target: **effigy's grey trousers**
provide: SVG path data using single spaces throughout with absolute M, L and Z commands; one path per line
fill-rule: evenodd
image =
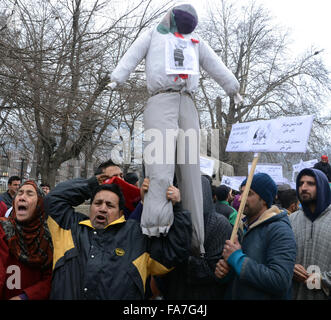
M 158 94 L 149 98 L 144 113 L 145 144 L 144 149 L 145 174 L 150 180 L 149 190 L 145 195 L 141 223 L 143 233 L 150 236 L 166 235 L 173 222 L 173 205 L 166 197 L 166 191 L 173 183 L 175 169 L 178 185 L 180 190 L 183 209 L 190 211 L 193 225 L 192 248 L 203 253 L 204 234 L 203 205 L 200 165 L 200 152 L 199 121 L 197 111 L 190 95 L 186 93 L 173 92 Z

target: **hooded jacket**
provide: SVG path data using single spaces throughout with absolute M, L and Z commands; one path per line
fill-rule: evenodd
M 205 234 L 205 240 L 204 245 L 206 252 L 203 258 L 195 255 L 191 252 L 188 260 L 178 266 L 172 271 L 158 281 L 160 288 L 166 299 L 177 300 L 219 300 L 223 299 L 226 287 L 226 284 L 214 275 L 216 264 L 221 257 L 225 241 L 231 237 L 232 227 L 224 216 L 216 213 L 213 205 L 211 189 L 208 179 L 202 176 L 202 181 Z
M 315 212 L 312 212 L 307 204 L 302 203 L 302 208 L 307 218 L 313 221 L 318 218 L 318 217 L 331 203 L 331 194 L 330 187 L 325 175 L 320 170 L 311 168 L 307 168 L 302 170 L 298 175 L 296 181 L 296 189 L 298 198 L 300 199 L 299 194 L 299 183 L 302 176 L 308 173 L 310 175 L 314 176 L 316 180 L 316 186 L 317 190 L 316 199 L 316 205 Z
M 173 9 L 180 9 L 189 13 L 196 12 L 190 4 L 183 4 L 170 9 L 169 11 L 158 26 L 150 29 L 145 32 L 134 42 L 121 59 L 117 66 L 113 71 L 111 77 L 111 81 L 119 84 L 123 84 L 141 61 L 146 58 L 146 76 L 148 92 L 153 95 L 162 90 L 174 89 L 179 91 L 184 90 L 191 93 L 197 89 L 199 84 L 199 74 L 189 74 L 187 80 L 178 79 L 178 74 L 169 74 L 166 72 L 167 46 L 167 42 L 177 37 L 174 35 L 178 31 L 175 20 L 173 18 Z M 184 41 L 187 41 L 187 46 L 192 43 L 195 56 L 191 63 L 196 65 L 198 70 L 200 65 L 226 92 L 228 95 L 232 96 L 239 92 L 239 83 L 231 71 L 226 67 L 222 61 L 206 42 L 202 39 L 194 32 L 181 35 Z
M 301 265 L 311 274 L 310 268 L 319 267 L 315 271 L 321 275 L 321 288 L 314 290 L 308 289 L 306 284 L 293 281 L 293 299 L 299 300 L 308 299 L 310 300 L 315 299 L 320 300 L 327 299 L 331 289 L 331 223 L 331 191 L 326 176 L 322 172 L 317 169 L 312 169 L 308 168 L 301 171 L 298 176 L 296 189 L 298 193 L 300 179 L 305 174 L 313 175 L 316 180 L 316 207 L 315 212 L 311 212 L 309 208 L 306 204 L 302 204 L 302 209 L 292 213 L 289 217 L 295 236 L 297 252 L 296 263 Z
M 289 222 L 286 212 L 282 212 L 275 206 L 273 206 L 263 213 L 256 222 L 254 222 L 244 234 L 241 245 L 242 249 L 238 250 L 231 254 L 227 262 L 235 269 L 236 274 L 227 293 L 227 298 L 234 300 L 273 300 L 290 299 L 293 272 L 296 254 L 294 235 Z

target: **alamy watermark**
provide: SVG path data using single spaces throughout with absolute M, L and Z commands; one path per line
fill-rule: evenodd
M 310 275 L 306 282 L 307 288 L 311 290 L 315 289 L 320 290 L 321 288 L 321 273 L 320 268 L 316 265 L 312 265 L 307 268 L 307 273 L 310 274 Z
M 121 128 L 112 132 L 111 140 L 116 142 L 111 151 L 111 157 L 116 163 L 127 164 L 133 163 L 141 164 L 143 159 L 146 164 L 199 164 L 199 155 L 207 156 L 207 149 L 210 151 L 210 156 L 219 159 L 220 155 L 219 140 L 219 129 L 200 129 L 199 131 L 191 128 L 186 130 L 180 129 L 168 129 L 160 130 L 156 128 L 144 130 L 141 121 L 135 121 L 132 133 L 127 129 Z
M 6 273 L 10 275 L 7 279 L 6 284 L 7 288 L 10 290 L 17 289 L 21 289 L 21 271 L 19 266 L 15 265 L 9 265 L 7 268 Z

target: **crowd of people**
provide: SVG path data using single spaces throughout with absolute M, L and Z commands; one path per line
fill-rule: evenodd
M 0 219 L 0 299 L 23 300 L 45 299 L 66 300 L 86 299 L 145 300 L 159 299 L 170 300 L 300 300 L 329 299 L 331 286 L 331 257 L 330 253 L 331 233 L 331 191 L 328 177 L 323 171 L 315 168 L 305 168 L 297 175 L 295 191 L 286 185 L 278 186 L 268 174 L 258 173 L 253 176 L 237 234 L 233 241 L 229 241 L 238 213 L 239 204 L 234 202 L 236 195 L 239 202 L 246 187 L 247 178 L 241 183 L 239 195 L 225 185 L 213 187 L 211 177 L 201 175 L 201 184 L 203 192 L 204 242 L 205 254 L 199 254 L 192 246 L 192 226 L 190 212 L 182 206 L 181 193 L 174 180 L 164 196 L 173 206 L 174 221 L 166 236 L 152 237 L 143 234 L 140 223 L 144 199 L 150 188 L 148 176 L 139 185 L 139 176 L 133 172 L 123 175 L 122 169 L 110 160 L 99 166 L 94 176 L 88 179 L 79 178 L 60 183 L 51 190 L 48 184 L 37 185 L 33 180 L 22 181 L 17 175 L 8 180 L 8 190 L 1 195 L 1 202 L 6 208 Z M 75 208 L 90 199 L 90 216 L 78 212 Z M 130 195 L 131 190 L 139 192 L 139 201 Z
M 331 286 L 331 192 L 330 188 L 331 170 L 327 156 L 322 156 L 321 161 L 312 168 L 303 169 L 296 178 L 296 191 L 286 186 L 278 186 L 267 173 L 255 173 L 249 188 L 245 179 L 236 193 L 225 185 L 213 186 L 211 177 L 200 174 L 199 153 L 192 148 L 199 145 L 199 118 L 192 96 L 199 85 L 200 67 L 220 85 L 236 106 L 244 103 L 240 93 L 240 83 L 205 40 L 194 32 L 199 22 L 197 13 L 192 5 L 183 3 L 170 8 L 159 24 L 141 34 L 118 62 L 111 75 L 108 90 L 123 85 L 140 62 L 145 58 L 147 89 L 150 95 L 144 113 L 144 127 L 145 131 L 157 129 L 165 139 L 167 130 L 191 131 L 195 141 L 185 148 L 185 139 L 180 139 L 162 154 L 160 163 L 153 161 L 153 156 L 144 154 L 146 177 L 139 177 L 134 171 L 124 175 L 121 167 L 110 161 L 100 164 L 93 176 L 87 179 L 79 178 L 62 182 L 53 187 L 45 183 L 39 185 L 31 180 L 24 181 L 18 176 L 9 177 L 7 191 L 0 196 L 0 299 L 21 300 L 157 300 L 280 300 L 329 299 Z M 192 149 L 196 162 L 173 161 L 176 153 L 189 159 Z M 89 215 L 82 214 L 77 207 L 90 200 Z M 151 140 L 145 147 L 151 147 L 155 142 Z M 233 237 L 234 226 L 239 226 Z M 244 191 L 247 198 L 241 199 Z

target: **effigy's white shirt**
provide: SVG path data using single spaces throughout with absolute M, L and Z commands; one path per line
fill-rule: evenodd
M 225 91 L 230 97 L 239 92 L 239 83 L 232 72 L 228 69 L 217 55 L 211 48 L 198 34 L 194 33 L 183 35 L 184 39 L 190 44 L 190 60 L 192 65 L 184 70 L 179 70 L 173 74 L 167 74 L 166 67 L 166 54 L 167 50 L 165 46 L 169 45 L 168 39 L 173 39 L 174 43 L 177 43 L 179 38 L 172 34 L 160 34 L 155 27 L 146 31 L 134 42 L 121 59 L 117 66 L 113 71 L 111 77 L 111 81 L 119 84 L 123 84 L 141 61 L 146 58 L 146 72 L 147 88 L 150 94 L 162 90 L 171 89 L 180 90 L 184 87 L 188 92 L 193 92 L 199 87 L 199 68 L 202 67 Z M 178 74 L 189 74 L 189 78 L 184 81 L 175 81 Z

